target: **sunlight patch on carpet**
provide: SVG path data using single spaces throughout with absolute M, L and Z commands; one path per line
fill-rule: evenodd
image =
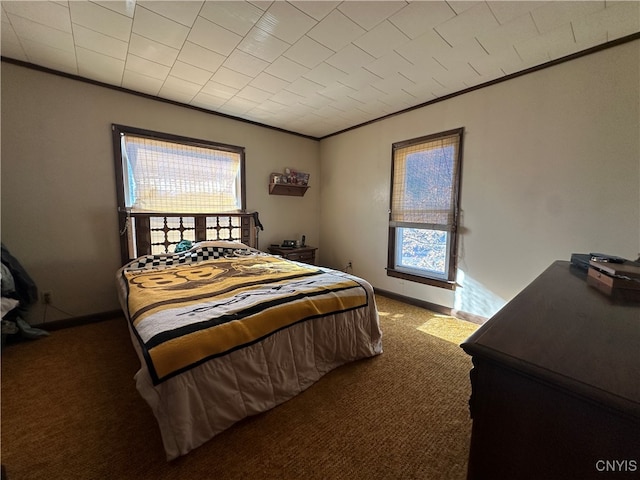
M 404 316 L 404 314 L 400 313 L 392 313 L 384 311 L 380 311 L 379 309 L 378 313 L 380 317 L 387 317 L 396 319 L 399 318 L 403 318 Z
M 466 321 L 447 316 L 435 316 L 416 328 L 422 332 L 459 345 L 462 343 L 479 328 L 479 325 Z

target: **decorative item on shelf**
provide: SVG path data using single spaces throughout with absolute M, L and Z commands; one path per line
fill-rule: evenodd
M 276 173 L 271 173 L 270 178 L 270 183 L 273 184 L 277 184 L 288 183 L 286 176 L 282 174 Z
M 295 196 L 303 196 L 309 187 L 308 185 L 310 174 L 298 171 L 291 168 L 285 168 L 283 174 L 277 173 L 270 173 L 269 194 Z
M 310 174 L 304 172 L 300 172 L 294 169 L 290 168 L 285 168 L 285 175 L 287 179 L 288 183 L 297 185 L 306 186 L 308 185 Z

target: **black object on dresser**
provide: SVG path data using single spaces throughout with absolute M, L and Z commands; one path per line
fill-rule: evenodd
M 631 299 L 610 297 L 587 284 L 585 271 L 572 267 L 569 262 L 557 261 L 552 265 L 461 345 L 472 358 L 470 411 L 473 421 L 467 479 L 526 480 L 640 478 L 640 303 Z

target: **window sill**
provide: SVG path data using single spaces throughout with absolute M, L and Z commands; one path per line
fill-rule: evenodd
M 452 281 L 451 282 L 447 281 L 434 279 L 416 275 L 414 275 L 387 268 L 387 275 L 393 277 L 400 278 L 406 280 L 450 290 L 455 290 L 456 286 L 456 283 Z

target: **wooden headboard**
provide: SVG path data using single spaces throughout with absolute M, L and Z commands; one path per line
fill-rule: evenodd
M 184 240 L 195 242 L 210 240 L 223 240 L 240 242 L 258 249 L 258 231 L 263 229 L 257 212 L 249 213 L 218 213 L 196 214 L 162 213 L 145 213 L 120 211 L 120 228 L 122 259 L 123 264 L 133 259 L 143 255 L 174 252 L 177 244 Z

